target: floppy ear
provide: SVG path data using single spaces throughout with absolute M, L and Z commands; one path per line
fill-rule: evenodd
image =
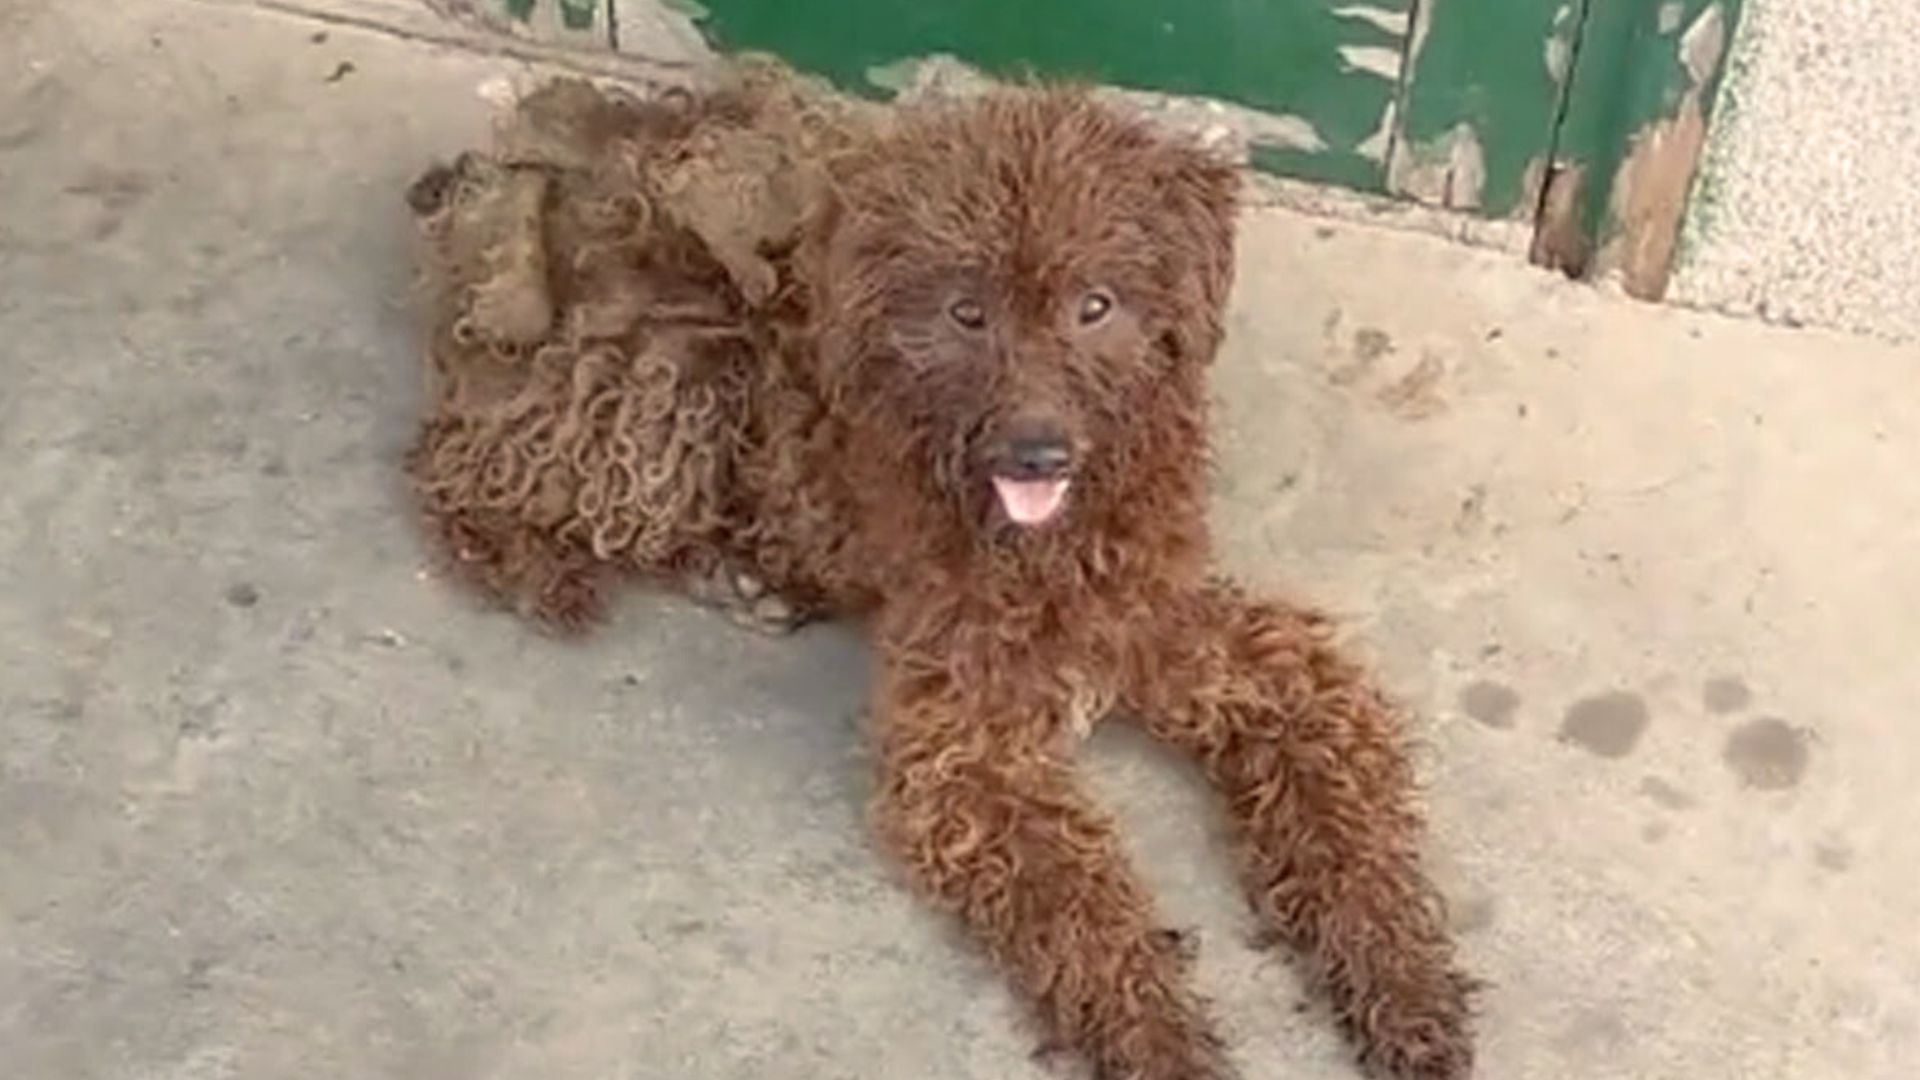
M 845 173 L 838 168 L 847 162 L 836 162 L 836 169 L 816 193 L 797 255 L 800 272 L 808 287 L 809 323 L 817 360 L 816 375 L 828 400 L 837 404 L 847 389 L 847 380 L 860 365 L 861 353 L 880 318 L 886 292 L 884 287 L 885 259 L 875 257 L 882 245 L 875 241 L 871 210 L 848 202 Z M 872 167 L 865 158 L 850 162 L 852 169 Z
M 1181 358 L 1204 364 L 1212 361 L 1223 336 L 1225 310 L 1234 279 L 1236 221 L 1241 176 L 1235 167 L 1222 159 L 1191 146 L 1169 147 L 1168 166 L 1161 178 L 1167 208 L 1169 233 L 1161 239 L 1178 312 L 1171 330 L 1174 344 Z
M 817 191 L 803 231 L 803 240 L 796 254 L 800 271 L 808 289 L 809 322 L 824 381 L 831 383 L 841 368 L 843 356 L 851 348 L 847 291 L 853 266 L 850 256 L 846 209 L 837 183 L 830 176 Z

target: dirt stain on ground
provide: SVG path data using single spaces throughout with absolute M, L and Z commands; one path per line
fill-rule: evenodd
M 1710 712 L 1716 714 L 1726 714 L 1745 708 L 1751 701 L 1751 691 L 1743 681 L 1733 677 L 1722 676 L 1710 679 L 1703 685 L 1702 698 L 1704 707 Z
M 1792 789 L 1802 780 L 1808 766 L 1810 754 L 1807 733 L 1776 717 L 1762 717 L 1741 725 L 1728 736 L 1723 753 L 1723 760 L 1745 787 L 1770 791 Z
M 1391 413 L 1402 420 L 1417 421 L 1430 418 L 1446 411 L 1447 403 L 1440 389 L 1446 373 L 1446 365 L 1439 356 L 1430 353 L 1423 355 L 1415 367 L 1376 394 L 1378 401 Z
M 1658 777 L 1648 775 L 1640 784 L 1639 791 L 1663 809 L 1674 811 L 1682 811 L 1692 809 L 1697 805 L 1697 801 L 1693 796 L 1669 782 Z
M 1483 931 L 1491 927 L 1495 921 L 1498 901 L 1492 894 L 1479 894 L 1465 899 L 1452 906 L 1449 915 L 1449 922 L 1455 932 L 1464 935 Z
M 1555 1049 L 1568 1056 L 1587 1056 L 1595 1054 L 1606 1054 L 1633 1041 L 1629 1027 L 1616 1011 L 1604 1006 L 1582 1008 L 1553 1040 Z
M 1835 842 L 1825 842 L 1816 846 L 1814 854 L 1815 863 L 1822 869 L 1834 873 L 1843 873 L 1851 869 L 1854 861 L 1854 852 L 1846 844 Z
M 1348 386 L 1359 382 L 1373 371 L 1381 359 L 1394 351 L 1393 339 L 1384 331 L 1370 327 L 1360 327 L 1353 332 L 1347 361 L 1334 369 L 1328 378 L 1336 386 Z M 1330 323 L 1327 329 L 1331 333 L 1336 327 Z
M 152 189 L 152 182 L 146 175 L 136 170 L 96 167 L 87 170 L 82 176 L 65 187 L 66 194 L 95 198 L 108 210 L 117 212 L 129 209 L 144 199 Z
M 1355 331 L 1353 339 L 1353 353 L 1357 359 L 1370 362 L 1388 354 L 1393 350 L 1393 342 L 1391 336 L 1378 328 L 1364 327 Z
M 1521 702 L 1519 695 L 1509 687 L 1487 680 L 1478 680 L 1465 687 L 1460 693 L 1458 699 L 1459 706 L 1466 715 L 1487 727 L 1504 730 L 1514 728 L 1517 710 Z
M 1619 759 L 1628 756 L 1634 749 L 1651 721 L 1645 701 L 1638 694 L 1616 691 L 1587 697 L 1570 706 L 1564 715 L 1559 734 L 1562 741 L 1572 743 L 1602 758 Z
M 64 83 L 50 74 L 43 74 L 29 84 L 15 97 L 9 114 L 0 116 L 0 153 L 21 149 L 39 140 L 56 128 L 58 115 L 70 94 Z

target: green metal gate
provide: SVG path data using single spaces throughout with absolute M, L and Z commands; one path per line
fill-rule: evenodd
M 1252 161 L 1266 171 L 1532 226 L 1534 260 L 1580 276 L 1599 268 L 1619 274 L 1631 293 L 1652 299 L 1662 295 L 1740 0 L 485 0 L 517 19 L 541 19 L 564 35 L 617 37 L 622 22 L 665 6 L 693 25 L 717 49 L 769 51 L 856 92 L 883 93 L 903 63 L 944 55 L 994 74 L 1040 73 L 1224 103 L 1253 116 Z

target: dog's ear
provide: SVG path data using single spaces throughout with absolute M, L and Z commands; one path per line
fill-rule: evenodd
M 1174 346 L 1182 358 L 1204 364 L 1212 361 L 1224 333 L 1225 310 L 1234 280 L 1236 224 L 1241 175 L 1233 165 L 1198 148 L 1185 145 L 1169 146 L 1160 186 L 1166 199 L 1170 234 L 1161 239 L 1178 312 L 1171 328 Z
M 872 267 L 861 258 L 862 233 L 860 216 L 848 206 L 842 191 L 844 174 L 837 169 L 827 175 L 813 197 L 798 256 L 801 271 L 809 287 L 810 320 L 819 367 L 820 391 L 835 400 L 844 389 L 844 379 L 860 349 L 861 336 L 869 332 L 880 294 L 873 277 Z M 834 162 L 839 169 L 871 167 L 863 160 Z

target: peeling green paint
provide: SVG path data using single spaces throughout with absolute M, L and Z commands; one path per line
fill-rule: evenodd
M 1372 147 L 1395 94 L 1413 0 L 1207 0 L 1048 0 L 1042 12 L 1031 0 L 841 0 L 824 6 L 785 0 L 705 0 L 702 28 L 719 48 L 769 51 L 860 93 L 879 94 L 867 75 L 911 58 L 946 54 L 996 75 L 1038 72 L 1151 91 L 1223 100 L 1265 112 L 1305 118 L 1327 144 L 1319 153 L 1268 148 L 1255 156 L 1263 166 L 1380 191 L 1385 183 L 1380 153 Z
M 1315 152 L 1254 142 L 1249 148 L 1249 164 L 1256 170 L 1273 175 L 1341 186 L 1361 190 L 1382 191 L 1381 163 L 1356 154 Z
M 563 25 L 572 30 L 590 30 L 595 24 L 595 19 L 601 0 L 558 0 Z
M 1639 135 L 1653 123 L 1674 119 L 1688 93 L 1698 88 L 1698 107 L 1709 117 L 1726 65 L 1718 59 L 1699 81 L 1686 64 L 1681 45 L 1686 34 L 1711 8 L 1720 8 L 1722 56 L 1737 22 L 1741 0 L 1591 0 L 1569 99 L 1556 150 L 1556 159 L 1586 165 L 1590 179 L 1579 213 L 1587 235 L 1603 242 L 1621 227 L 1611 216 L 1615 185 Z
M 1723 71 L 1742 0 L 1047 0 L 842 0 L 813 6 L 794 0 L 631 0 L 636 8 L 655 3 L 687 17 L 721 51 L 767 51 L 862 95 L 885 97 L 912 83 L 918 65 L 943 56 L 992 76 L 1042 74 L 1149 92 L 1142 103 L 1236 135 L 1260 171 L 1401 197 L 1536 226 L 1531 258 L 1579 275 L 1595 264 L 1623 270 L 1630 292 L 1662 290 L 1686 201 L 1713 202 L 1709 183 L 1693 179 Z M 529 26 L 535 35 L 576 44 L 618 37 L 615 0 L 480 0 L 483 7 Z
M 1718 82 L 1711 87 L 1710 114 L 1715 124 L 1736 125 L 1746 106 L 1741 88 L 1750 84 L 1753 62 L 1752 54 L 1739 48 L 1737 26 L 1730 26 L 1728 32 L 1729 54 Z M 1681 261 L 1687 257 L 1686 248 L 1713 236 L 1720 224 L 1727 179 L 1711 158 L 1702 163 L 1689 208 L 1690 221 L 1683 232 Z
M 1528 179 L 1550 151 L 1564 93 L 1564 77 L 1576 46 L 1580 0 L 1424 0 L 1417 50 L 1409 76 L 1392 176 L 1394 192 L 1430 202 L 1443 202 L 1444 177 L 1449 157 L 1457 154 L 1464 131 L 1477 144 L 1480 176 L 1472 201 L 1446 204 L 1477 209 L 1487 216 L 1531 215 L 1538 192 L 1529 188 Z M 1604 7 L 1612 0 L 1594 0 Z
M 589 30 L 594 27 L 598 13 L 605 0 L 543 0 L 556 6 L 560 25 L 569 30 Z M 523 23 L 530 22 L 536 9 L 541 6 L 542 0 L 495 0 L 510 17 Z
M 1586 272 L 1596 251 L 1603 266 L 1622 272 L 1629 292 L 1650 297 L 1663 292 L 1673 244 L 1741 3 L 1732 0 L 1424 0 L 1388 184 L 1395 194 L 1493 216 L 1520 216 L 1536 222 L 1533 258 L 1577 274 Z

